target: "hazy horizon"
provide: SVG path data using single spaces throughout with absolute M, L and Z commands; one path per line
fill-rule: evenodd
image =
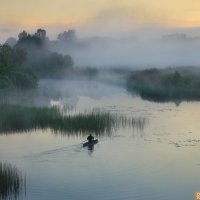
M 200 29 L 164 29 L 147 27 L 142 29 L 138 29 L 131 33 L 122 34 L 98 35 L 81 35 L 81 33 L 76 30 L 75 34 L 76 40 L 69 43 L 69 41 L 61 41 L 57 39 L 58 32 L 53 37 L 47 29 L 47 37 L 50 39 L 49 50 L 63 54 L 68 54 L 72 56 L 76 66 L 83 67 L 81 66 L 100 67 L 112 67 L 145 68 L 159 67 L 194 66 L 200 66 L 200 62 L 198 54 L 200 50 Z M 30 32 L 25 29 L 28 33 L 34 34 L 37 28 Z
M 0 43 L 4 43 L 9 37 L 13 37 L 17 39 L 18 39 L 18 34 L 24 30 L 31 34 L 35 33 L 38 28 L 40 28 L 45 29 L 50 40 L 57 40 L 57 38 L 58 34 L 68 30 L 72 29 L 76 30 L 76 33 L 79 38 L 101 37 L 108 37 L 112 38 L 119 39 L 130 37 L 135 37 L 139 39 L 157 39 L 163 36 L 173 34 L 185 34 L 190 37 L 200 37 L 200 27 L 180 28 L 163 28 L 154 26 L 150 26 L 138 28 L 136 28 L 131 31 L 123 32 L 124 31 L 118 32 L 104 32 L 106 33 L 99 32 L 95 30 L 88 30 L 76 28 L 75 26 L 59 26 L 59 28 L 55 32 L 54 27 L 43 26 L 39 26 L 38 24 L 38 26 L 31 28 L 24 27 L 16 28 L 10 27 L 12 28 L 0 28 Z
M 51 49 L 60 53 L 72 55 L 76 65 L 93 66 L 117 66 L 124 65 L 131 66 L 135 65 L 152 66 L 159 66 L 200 65 L 198 53 L 200 50 L 200 44 L 199 39 L 193 42 L 193 38 L 200 38 L 200 16 L 199 11 L 200 5 L 200 1 L 178 0 L 170 0 L 168 1 L 160 0 L 156 2 L 152 0 L 143 0 L 139 2 L 135 0 L 130 1 L 126 0 L 122 1 L 118 0 L 114 2 L 110 0 L 88 0 L 84 1 L 78 0 L 60 0 L 56 1 L 50 0 L 30 0 L 28 4 L 25 0 L 12 0 L 12 3 L 6 0 L 2 0 L 0 10 L 0 43 L 4 43 L 8 37 L 18 38 L 18 34 L 24 30 L 33 34 L 39 28 L 45 29 L 50 40 L 56 40 L 59 33 L 61 33 L 70 29 L 75 29 L 79 44 L 71 49 L 61 44 Z M 183 34 L 187 37 L 180 40 L 176 37 L 170 42 L 166 43 L 162 41 L 162 37 L 173 34 L 179 36 Z M 105 40 L 103 44 L 91 39 L 97 37 Z M 90 47 L 84 49 L 80 46 L 80 41 L 85 44 Z M 135 38 L 137 42 L 133 42 Z
M 118 0 L 114 2 L 110 0 L 88 0 L 84 1 L 78 0 L 60 0 L 56 1 L 50 0 L 29 0 L 28 4 L 25 0 L 12 0 L 12 3 L 6 0 L 2 0 L 0 10 L 0 36 L 1 44 L 8 36 L 17 37 L 17 34 L 23 30 L 27 30 L 29 32 L 33 32 L 38 28 L 46 29 L 51 39 L 56 39 L 57 34 L 71 28 L 76 29 L 79 37 L 103 36 L 110 37 L 125 37 L 131 35 L 137 36 L 151 33 L 151 35 L 156 34 L 160 32 L 168 34 L 171 32 L 180 32 L 200 35 L 200 16 L 199 11 L 200 5 L 200 1 L 193 1 L 192 3 L 188 0 L 170 0 L 168 1 L 160 0 L 156 2 L 152 0 L 133 1 L 126 0 L 122 1 Z

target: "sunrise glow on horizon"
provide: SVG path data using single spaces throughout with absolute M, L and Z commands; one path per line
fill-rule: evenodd
M 143 0 L 139 1 L 133 0 L 126 0 L 122 1 L 118 0 L 113 1 L 111 0 L 59 0 L 55 1 L 51 0 L 28 0 L 30 1 L 22 0 L 1 0 L 0 15 L 0 34 L 5 33 L 3 34 L 9 33 L 10 29 L 18 27 L 19 31 L 23 28 L 30 29 L 34 29 L 38 27 L 50 27 L 50 29 L 57 30 L 61 27 L 72 27 L 76 29 L 82 30 L 86 29 L 91 32 L 94 30 L 102 30 L 103 28 L 105 33 L 110 31 L 119 32 L 123 30 L 130 31 L 136 28 L 150 26 L 154 26 L 164 28 L 187 28 L 200 27 L 200 1 L 194 0 L 167 0 L 169 1 L 161 0 L 157 1 L 153 0 Z

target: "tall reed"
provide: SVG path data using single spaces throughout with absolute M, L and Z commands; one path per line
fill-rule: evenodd
M 22 174 L 16 167 L 11 165 L 12 164 L 4 163 L 0 163 L 0 200 L 4 200 L 9 199 L 9 200 L 14 199 L 19 199 L 20 192 L 24 189 L 26 188 L 24 187 L 26 183 L 25 179 Z
M 49 128 L 55 132 L 66 134 L 88 134 L 88 132 L 92 132 L 98 135 L 101 134 L 109 134 L 115 131 L 121 127 L 129 127 L 142 129 L 147 121 L 142 118 L 128 118 L 124 116 L 102 112 L 97 112 L 93 111 L 88 113 L 81 113 L 74 115 L 70 115 L 63 112 L 57 107 L 50 107 L 52 108 L 44 107 L 29 107 L 17 105 L 1 104 L 0 107 L 0 133 L 4 133 L 22 132 L 39 129 L 45 129 Z

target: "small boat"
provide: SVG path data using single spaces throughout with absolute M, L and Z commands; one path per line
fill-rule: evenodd
M 98 139 L 94 139 L 96 140 L 93 140 L 89 142 L 90 141 L 83 143 L 83 147 L 89 147 L 94 145 L 98 143 Z

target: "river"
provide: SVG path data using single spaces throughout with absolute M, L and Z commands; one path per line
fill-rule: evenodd
M 105 134 L 98 137 L 99 141 L 92 150 L 82 147 L 82 142 L 86 139 L 84 135 L 80 134 L 73 135 L 54 133 L 49 129 L 45 130 L 36 130 L 28 133 L 2 134 L 0 137 L 0 156 L 1 162 L 8 162 L 16 166 L 26 175 L 26 193 L 20 194 L 20 199 L 31 200 L 84 200 L 88 199 L 99 200 L 184 200 L 193 199 L 194 192 L 200 191 L 200 125 L 199 120 L 200 106 L 200 102 L 182 102 L 177 105 L 174 103 L 158 103 L 142 100 L 139 96 L 129 94 L 125 88 L 115 85 L 99 82 L 85 80 L 55 81 L 46 80 L 40 82 L 40 87 L 44 88 L 50 85 L 59 92 L 57 98 L 47 98 L 43 100 L 40 98 L 32 102 L 37 104 L 56 105 L 61 106 L 68 105 L 70 108 L 68 112 L 74 114 L 97 110 L 125 115 L 129 117 L 146 119 L 143 125 L 135 128 L 129 126 L 120 128 L 111 134 Z M 47 93 L 53 91 L 50 88 Z

